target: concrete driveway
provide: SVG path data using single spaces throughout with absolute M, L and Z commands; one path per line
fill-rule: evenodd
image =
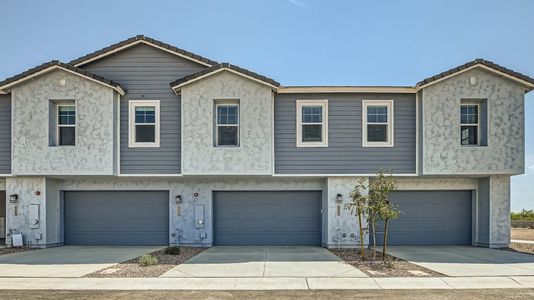
M 139 256 L 162 248 L 163 247 L 145 246 L 141 247 L 137 246 L 112 247 L 100 246 L 65 246 L 32 251 L 16 253 L 0 256 L 0 277 L 80 277 L 93 272 Z
M 421 266 L 435 271 L 448 276 L 458 277 L 467 276 L 515 276 L 534 275 L 534 255 L 519 253 L 510 251 L 466 246 L 390 246 L 388 253 Z
M 263 246 L 217 246 L 209 249 L 194 257 L 185 263 L 175 267 L 160 277 L 252 277 L 336 277 L 368 277 L 363 272 L 345 263 L 326 249 L 321 247 Z

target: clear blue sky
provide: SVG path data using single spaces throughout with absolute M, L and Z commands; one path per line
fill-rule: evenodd
M 526 0 L 368 1 L 245 0 L 237 1 L 144 1 L 130 0 L 52 1 L 0 0 L 0 78 L 8 77 L 51 59 L 67 61 L 137 34 L 144 34 L 221 62 L 230 62 L 273 78 L 285 85 L 413 85 L 420 80 L 476 58 L 484 58 L 534 77 L 534 1 Z M 526 174 L 512 178 L 512 211 L 524 208 L 534 209 L 534 194 L 531 189 L 534 185 L 534 91 L 526 96 Z

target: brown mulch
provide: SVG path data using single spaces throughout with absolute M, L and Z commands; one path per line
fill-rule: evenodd
M 121 263 L 95 272 L 86 275 L 83 277 L 114 278 L 133 278 L 154 277 L 158 277 L 178 265 L 183 263 L 207 249 L 208 248 L 196 247 L 180 247 L 180 254 L 176 255 L 169 255 L 164 253 L 164 249 L 149 253 L 148 254 L 156 257 L 159 262 L 157 265 L 143 267 L 138 264 L 139 257 Z
M 24 252 L 28 251 L 37 250 L 37 248 L 23 247 L 7 247 L 5 248 L 0 248 L 0 256 L 14 253 Z
M 362 271 L 371 277 L 443 277 L 443 274 L 430 270 L 390 255 L 386 255 L 387 262 L 382 261 L 382 252 L 377 251 L 375 261 L 372 257 L 372 251 L 369 249 L 366 250 L 366 261 L 361 260 L 360 249 L 328 249 L 334 254 L 345 261 L 347 263 Z M 415 273 L 408 272 L 410 271 Z

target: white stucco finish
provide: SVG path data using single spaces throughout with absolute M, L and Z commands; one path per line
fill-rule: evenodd
M 113 159 L 114 153 L 114 96 L 114 91 L 110 88 L 73 74 L 56 69 L 35 79 L 16 86 L 12 89 L 13 125 L 12 129 L 14 138 L 12 142 L 12 174 L 17 175 L 113 175 L 114 165 Z M 49 100 L 76 100 L 76 146 L 49 146 Z M 62 79 L 66 80 L 64 87 L 59 84 Z
M 485 70 L 476 68 L 447 79 L 423 89 L 422 110 L 422 148 L 423 153 L 422 170 L 424 175 L 441 174 L 455 175 L 464 174 L 482 175 L 487 174 L 520 174 L 524 172 L 524 87 L 517 83 Z M 460 103 L 462 99 L 487 99 L 488 109 L 488 145 L 476 147 L 461 147 L 460 142 Z M 469 81 L 472 76 L 476 77 L 477 84 L 473 87 Z
M 490 224 L 489 233 L 490 243 L 490 247 L 498 248 L 503 247 L 508 247 L 510 242 L 511 227 L 510 214 L 510 176 L 490 176 L 490 219 L 489 217 Z
M 350 192 L 354 189 L 356 182 L 360 177 L 329 177 L 327 180 L 327 197 L 328 208 L 327 206 L 328 222 L 327 241 L 326 246 L 331 247 L 335 247 L 339 246 L 344 247 L 354 247 L 360 242 L 359 223 L 356 215 L 351 215 L 350 211 L 344 209 L 344 205 L 350 201 Z M 363 237 L 365 245 L 369 243 L 369 236 L 367 232 Z M 342 203 L 336 203 L 337 194 L 341 194 L 343 199 Z M 362 221 L 365 227 L 367 227 L 367 222 L 364 218 Z M 369 183 L 368 178 L 366 178 L 366 186 Z M 338 216 L 338 206 L 340 214 Z
M 6 179 L 6 195 L 17 194 L 19 200 L 15 203 L 6 202 L 6 229 L 8 233 L 12 229 L 14 233 L 22 233 L 24 243 L 30 242 L 32 246 L 44 246 L 46 243 L 46 177 L 11 177 Z M 40 204 L 39 214 L 40 218 L 38 228 L 31 228 L 30 223 L 30 217 L 29 213 L 31 204 Z M 41 234 L 42 238 L 36 241 L 35 234 Z M 6 243 L 11 244 L 11 239 L 6 237 Z M 36 195 L 36 192 L 40 192 L 40 195 Z
M 269 87 L 229 72 L 223 71 L 183 87 L 181 91 L 182 119 L 182 174 L 207 175 L 227 174 L 234 175 L 267 175 L 272 173 L 272 132 L 273 94 Z M 238 100 L 240 105 L 240 147 L 214 147 L 214 100 L 226 100 L 224 99 Z

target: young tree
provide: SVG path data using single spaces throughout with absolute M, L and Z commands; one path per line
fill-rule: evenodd
M 396 179 L 391 174 L 390 170 L 381 169 L 377 173 L 377 175 L 370 185 L 369 190 L 369 195 L 370 203 L 374 203 L 371 207 L 373 214 L 373 218 L 371 218 L 373 229 L 373 239 L 376 240 L 376 236 L 374 233 L 374 223 L 380 220 L 384 222 L 384 238 L 382 255 L 385 260 L 388 236 L 388 224 L 390 220 L 398 218 L 400 212 L 397 207 L 392 204 L 389 200 L 389 195 L 398 188 Z M 374 243 L 373 247 L 376 247 L 376 243 Z
M 351 215 L 357 215 L 359 224 L 359 228 L 361 252 L 362 260 L 365 260 L 365 252 L 364 235 L 367 229 L 363 224 L 363 220 L 366 216 L 368 199 L 368 196 L 364 194 L 367 189 L 364 178 L 360 178 L 360 179 L 356 181 L 356 184 L 353 190 L 350 194 L 350 202 L 346 203 L 343 208 L 350 211 Z

